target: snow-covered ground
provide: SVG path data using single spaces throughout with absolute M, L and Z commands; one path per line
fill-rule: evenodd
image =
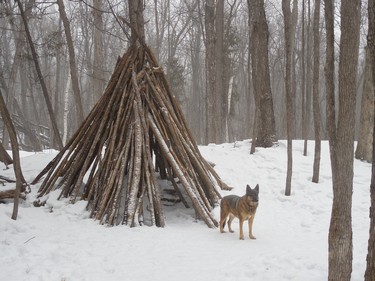
M 11 219 L 13 203 L 0 204 L 0 279 L 8 281 L 29 280 L 63 281 L 144 280 L 162 281 L 175 280 L 203 281 L 246 280 L 258 281 L 274 280 L 319 281 L 327 279 L 328 257 L 328 233 L 332 200 L 332 190 L 328 143 L 323 142 L 319 185 L 311 182 L 314 144 L 309 142 L 308 157 L 302 156 L 303 142 L 294 140 L 292 196 L 284 197 L 286 173 L 286 143 L 282 141 L 278 147 L 266 149 L 258 148 L 254 155 L 249 155 L 250 141 L 226 144 L 202 146 L 200 150 L 206 159 L 215 163 L 217 172 L 228 185 L 236 187 L 231 191 L 221 191 L 222 195 L 234 194 L 244 195 L 246 183 L 253 187 L 258 183 L 260 187 L 260 203 L 254 223 L 254 234 L 257 240 L 250 240 L 246 235 L 244 241 L 238 240 L 238 220 L 234 221 L 233 226 L 236 232 L 221 234 L 218 229 L 210 229 L 201 221 L 196 221 L 193 210 L 184 208 L 181 202 L 175 206 L 164 206 L 167 226 L 163 229 L 147 226 L 131 228 L 126 226 L 106 227 L 89 218 L 83 201 L 72 205 L 66 200 L 57 201 L 58 191 L 52 192 L 46 206 L 38 208 L 32 206 L 38 186 L 33 186 L 26 202 L 21 203 L 17 222 Z M 354 160 L 353 224 L 354 250 L 352 280 L 363 280 L 366 259 L 369 228 L 369 212 L 370 199 L 369 190 L 371 171 L 371 164 Z M 21 153 L 24 177 L 30 182 L 56 154 L 51 151 L 40 153 Z M 4 166 L 0 163 L 0 175 L 14 177 L 12 169 L 3 170 Z M 212 211 L 219 221 L 219 206 Z M 8 189 L 14 186 L 9 184 L 1 189 Z M 245 234 L 249 230 L 244 223 Z

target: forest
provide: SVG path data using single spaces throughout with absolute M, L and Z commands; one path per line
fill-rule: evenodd
M 146 43 L 152 49 L 159 64 L 163 67 L 173 92 L 180 104 L 189 126 L 199 144 L 227 142 L 251 138 L 255 114 L 254 81 L 251 52 L 257 57 L 255 41 L 268 47 L 262 48 L 269 60 L 265 64 L 269 72 L 267 82 L 272 99 L 275 138 L 286 139 L 287 110 L 285 104 L 285 65 L 284 18 L 280 1 L 265 1 L 264 6 L 248 1 L 224 1 L 223 6 L 208 12 L 210 7 L 215 8 L 214 1 L 183 1 L 155 1 L 145 1 L 144 14 Z M 123 19 L 128 15 L 127 1 L 56 1 L 26 1 L 24 12 L 51 104 L 51 112 L 47 108 L 22 19 L 16 1 L 1 1 L 1 88 L 19 135 L 21 148 L 25 150 L 36 150 L 47 147 L 58 147 L 53 138 L 53 131 L 49 115 L 53 113 L 57 128 L 64 144 L 70 138 L 101 96 L 112 73 L 118 57 L 127 50 L 130 41 L 130 28 Z M 318 116 L 322 139 L 327 139 L 324 65 L 326 49 L 325 24 L 323 9 L 317 16 L 318 47 L 314 52 L 314 1 L 294 1 L 291 10 L 291 25 L 293 34 L 291 87 L 294 106 L 293 115 L 294 139 L 314 139 L 313 88 L 318 92 L 319 112 Z M 359 139 L 361 104 L 365 78 L 365 51 L 367 31 L 366 2 L 361 7 L 361 17 L 356 96 L 356 113 L 355 140 Z M 340 17 L 339 3 L 335 3 L 335 61 L 338 65 Z M 209 138 L 206 128 L 223 128 L 218 136 Z M 207 96 L 214 86 L 215 103 L 208 108 Z M 319 76 L 313 79 L 313 69 L 315 52 Z M 208 72 L 209 62 L 223 65 L 213 68 L 217 73 Z M 254 8 L 259 6 L 265 12 L 265 18 Z M 259 34 L 251 26 L 259 23 Z M 5 136 L 4 146 L 10 148 Z M 217 33 L 223 36 L 212 38 Z M 218 126 L 211 126 L 215 120 Z M 262 27 L 262 18 L 266 26 Z
M 16 151 L 40 151 L 51 148 L 61 152 L 34 181 L 48 173 L 40 192 L 48 193 L 61 175 L 62 196 L 87 199 L 92 207 L 92 217 L 115 225 L 120 206 L 121 188 L 126 174 L 129 179 L 123 222 L 131 225 L 136 212 L 142 213 L 143 195 L 148 194 L 154 224 L 164 226 L 154 171 L 172 180 L 176 175 L 191 198 L 196 211 L 209 227 L 215 227 L 215 221 L 210 212 L 220 197 L 214 186 L 230 189 L 198 151 L 197 145 L 229 143 L 251 139 L 251 154 L 256 153 L 255 147 L 267 148 L 277 146 L 279 140 L 287 140 L 287 167 L 285 195 L 291 194 L 293 140 L 304 140 L 304 156 L 310 140 L 315 141 L 312 182 L 319 183 L 321 142 L 328 139 L 332 172 L 333 202 L 329 235 L 329 280 L 350 280 L 352 255 L 351 206 L 353 183 L 353 158 L 373 163 L 374 105 L 375 24 L 375 1 L 345 0 L 340 1 L 328 0 L 164 0 L 59 0 L 53 1 L 31 0 L 1 0 L 0 5 L 0 140 L 0 160 L 6 165 L 14 163 L 17 180 L 16 195 L 25 183 Z M 372 206 L 368 259 L 365 280 L 375 280 L 375 210 Z M 107 201 L 101 203 L 96 187 L 106 178 L 116 190 L 102 192 Z M 371 187 L 371 203 L 375 205 L 374 166 Z M 90 175 L 85 191 L 81 195 L 80 188 L 86 173 Z M 123 178 L 117 178 L 118 171 L 124 171 Z M 157 158 L 155 168 L 152 163 L 153 155 Z M 142 184 L 147 185 L 148 190 L 142 189 Z

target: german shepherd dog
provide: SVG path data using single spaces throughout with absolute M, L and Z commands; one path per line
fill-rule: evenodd
M 244 240 L 243 229 L 243 222 L 248 219 L 249 231 L 249 235 L 250 239 L 256 239 L 252 233 L 252 227 L 254 218 L 258 205 L 259 197 L 258 199 L 259 191 L 259 187 L 258 183 L 253 190 L 248 184 L 246 187 L 246 194 L 241 197 L 234 195 L 229 195 L 222 198 L 220 205 L 221 209 L 220 228 L 220 233 L 225 233 L 224 229 L 226 222 L 227 217 L 229 216 L 228 224 L 228 228 L 231 233 L 234 232 L 231 228 L 231 223 L 236 216 L 239 219 L 240 233 L 239 239 Z

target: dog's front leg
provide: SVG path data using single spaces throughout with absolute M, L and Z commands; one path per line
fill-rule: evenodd
M 242 240 L 244 240 L 243 229 L 243 221 L 245 221 L 241 218 L 239 218 L 240 235 L 239 239 Z
M 254 216 L 255 215 L 251 216 L 248 220 L 249 231 L 249 235 L 250 239 L 257 239 L 255 238 L 257 237 L 253 236 L 252 231 Z

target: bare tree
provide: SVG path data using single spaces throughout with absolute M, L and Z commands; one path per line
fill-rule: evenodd
M 320 113 L 319 83 L 320 48 L 319 24 L 320 16 L 320 0 L 315 0 L 314 14 L 313 29 L 313 36 L 314 40 L 313 47 L 313 61 L 314 59 L 313 68 L 313 111 L 314 121 L 315 143 L 314 162 L 313 167 L 313 171 L 312 182 L 318 183 L 319 181 L 321 145 L 320 122 L 321 122 Z
M 205 0 L 205 31 L 206 61 L 206 123 L 207 121 L 206 128 L 206 143 L 216 142 L 216 137 L 218 129 L 217 126 L 218 123 L 216 114 L 217 110 L 216 106 L 217 104 L 215 100 L 216 99 L 215 90 L 215 23 L 215 0 Z
M 312 89 L 311 80 L 312 82 L 311 73 L 311 44 L 311 13 L 310 0 L 308 0 L 307 11 L 307 22 L 306 49 L 306 80 L 305 101 L 303 107 L 304 114 L 303 119 L 303 128 L 302 133 L 304 141 L 304 151 L 303 155 L 306 156 L 307 154 L 307 146 L 309 135 L 310 128 L 311 112 L 311 87 Z
M 215 90 L 216 114 L 215 121 L 217 122 L 216 141 L 222 142 L 223 141 L 228 141 L 224 137 L 224 129 L 227 125 L 227 104 L 225 96 L 226 91 L 225 90 L 226 88 L 224 82 L 224 0 L 216 0 L 215 26 Z
M 359 32 L 360 22 L 360 0 L 346 0 L 341 2 L 341 27 L 339 73 L 339 109 L 337 123 L 336 116 L 334 89 L 334 7 L 332 0 L 325 0 L 325 13 L 327 41 L 326 70 L 327 105 L 327 123 L 330 147 L 333 190 L 333 201 L 329 233 L 329 267 L 328 280 L 350 281 L 352 269 L 352 252 L 353 248 L 352 239 L 352 219 L 351 215 L 353 183 L 354 134 L 356 91 L 356 79 L 358 64 Z
M 285 195 L 289 196 L 291 193 L 292 164 L 293 163 L 292 154 L 293 120 L 293 105 L 292 82 L 292 61 L 293 47 L 292 20 L 290 4 L 290 0 L 282 0 L 282 8 L 284 19 L 284 26 L 285 48 L 285 55 L 286 59 L 285 68 L 285 88 L 286 102 L 287 124 L 287 152 L 288 156 L 287 165 L 287 173 L 286 182 Z
M 7 168 L 8 166 L 8 165 L 13 163 L 13 160 L 12 159 L 5 149 L 1 141 L 0 143 L 0 161 L 4 163 Z
M 370 226 L 368 246 L 367 263 L 365 274 L 365 281 L 375 281 L 375 161 L 374 163 L 375 155 L 375 107 L 373 107 L 373 136 L 372 159 L 373 159 L 372 166 L 371 184 L 370 186 L 371 196 L 370 219 Z M 370 54 L 370 62 L 372 69 L 375 69 L 375 0 L 368 0 L 368 36 L 367 38 L 368 50 Z M 375 82 L 375 71 L 372 71 L 372 78 Z
M 306 32 L 305 23 L 305 19 L 306 1 L 302 1 L 301 23 L 301 61 L 300 59 L 301 65 L 301 114 L 302 119 L 301 123 L 302 133 L 302 137 L 304 140 L 305 136 L 305 130 L 306 109 L 305 105 L 306 101 L 306 53 L 305 55 L 306 43 L 305 37 Z
M 59 132 L 57 124 L 50 99 L 48 91 L 40 66 L 37 53 L 33 42 L 32 39 L 28 25 L 27 18 L 26 18 L 22 4 L 20 0 L 16 0 L 17 3 L 20 11 L 21 15 L 25 28 L 27 38 L 31 51 L 35 65 L 36 70 L 38 75 L 39 81 L 42 87 L 42 90 L 47 107 L 52 125 L 53 131 L 54 136 L 57 143 L 57 148 L 62 148 L 62 141 Z
M 93 70 L 93 89 L 94 101 L 97 101 L 103 93 L 105 86 L 105 77 L 104 72 L 105 66 L 104 68 L 105 63 L 104 58 L 104 44 L 103 31 L 104 27 L 103 20 L 103 14 L 102 10 L 103 4 L 103 0 L 93 0 L 93 12 L 94 34 L 94 47 Z
M 264 8 L 264 0 L 248 0 L 249 15 L 251 23 L 251 43 L 252 79 L 254 87 L 254 93 L 257 110 L 256 119 L 256 126 L 257 136 L 255 141 L 254 137 L 252 142 L 256 141 L 257 146 L 266 147 L 271 147 L 276 140 L 277 142 L 275 127 L 275 123 L 273 107 L 273 101 L 270 80 L 268 50 L 268 43 L 269 33 L 267 21 Z
M 12 14 L 11 8 L 9 3 L 0 3 L 5 6 L 1 8 L 10 15 L 8 21 L 13 32 L 15 44 L 15 50 L 13 58 L 13 61 L 10 72 L 8 85 L 6 85 L 3 72 L 2 71 L 1 75 L 3 82 L 3 87 L 5 94 L 4 98 L 6 102 L 8 111 L 12 115 L 14 111 L 13 107 L 16 95 L 16 84 L 17 76 L 20 71 L 20 67 L 22 60 L 22 55 L 25 44 L 25 40 L 23 40 L 23 36 L 22 32 L 16 32 L 17 28 L 17 20 Z M 35 0 L 31 0 L 26 2 L 25 6 L 26 6 L 25 16 L 27 19 L 30 15 L 32 6 L 35 2 Z M 7 130 L 3 130 L 3 144 L 6 149 L 10 148 L 9 143 L 9 135 Z M 23 25 L 22 24 L 22 18 L 19 24 Z M 2 47 L 3 49 L 5 44 L 3 44 Z
M 374 110 L 374 87 L 372 69 L 370 52 L 367 46 L 366 51 L 365 65 L 364 76 L 363 91 L 361 104 L 360 127 L 357 146 L 355 152 L 355 156 L 357 159 L 364 160 L 370 162 L 372 161 L 373 128 Z
M 144 19 L 143 15 L 144 5 L 143 0 L 128 0 L 129 10 L 130 23 L 131 31 L 131 36 L 130 40 L 132 45 L 136 44 L 137 40 L 141 40 L 141 43 L 144 43 L 145 36 L 144 23 Z
M 16 132 L 12 123 L 10 115 L 6 107 L 6 105 L 0 90 L 0 112 L 4 123 L 9 133 L 10 138 L 11 142 L 13 158 L 14 171 L 16 176 L 16 189 L 14 195 L 14 204 L 12 216 L 12 219 L 16 220 L 18 215 L 19 196 L 21 191 L 23 191 L 24 186 L 26 182 L 22 173 L 20 164 L 19 151 Z
M 64 0 L 57 0 L 57 5 L 58 3 L 59 9 L 60 17 L 63 23 L 64 27 L 65 34 L 67 42 L 69 57 L 70 72 L 70 76 L 72 80 L 72 86 L 75 102 L 76 113 L 77 127 L 81 124 L 84 118 L 84 114 L 83 109 L 80 90 L 76 63 L 75 54 L 71 32 L 70 24 L 65 11 Z

